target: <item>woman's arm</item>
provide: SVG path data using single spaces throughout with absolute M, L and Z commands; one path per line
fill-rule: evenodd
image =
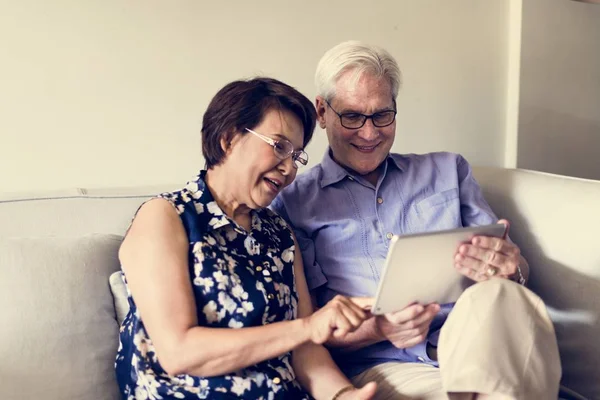
M 292 362 L 297 378 L 305 389 L 309 391 L 315 399 L 330 399 L 341 389 L 352 384 L 342 373 L 332 359 L 329 353 L 323 346 L 311 342 L 307 342 L 293 351 Z M 298 318 L 308 318 L 314 310 L 305 277 L 302 259 L 295 237 L 297 251 L 294 264 L 295 281 L 299 307 Z M 371 384 L 369 388 L 365 387 L 358 393 L 349 393 L 340 399 L 348 397 L 370 399 L 375 390 L 375 386 Z M 340 339 L 348 335 L 339 335 Z
M 139 211 L 119 251 L 119 257 L 133 297 L 148 333 L 152 339 L 159 361 L 168 374 L 173 375 L 185 373 L 200 376 L 213 376 L 229 373 L 285 353 L 309 341 L 311 337 L 306 320 L 285 321 L 264 326 L 238 329 L 198 327 L 196 308 L 188 268 L 189 242 L 181 221 L 172 205 L 163 199 L 156 199 L 145 204 Z

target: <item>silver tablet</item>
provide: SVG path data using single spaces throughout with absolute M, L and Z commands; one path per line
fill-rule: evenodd
M 502 223 L 490 225 L 399 236 L 392 238 L 372 310 L 373 314 L 381 314 L 398 311 L 415 302 L 423 304 L 435 303 L 442 304 L 455 302 L 464 290 L 473 283 L 470 279 L 466 278 L 454 268 L 454 257 L 460 244 L 468 242 L 475 236 L 482 236 L 503 237 L 506 227 Z

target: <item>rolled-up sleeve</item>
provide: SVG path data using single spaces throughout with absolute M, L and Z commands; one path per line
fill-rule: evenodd
M 485 199 L 479 185 L 472 174 L 471 166 L 462 156 L 458 156 L 457 163 L 457 170 L 459 185 L 459 192 L 461 207 L 461 216 L 463 226 L 480 226 L 495 223 L 498 219 L 493 211 Z

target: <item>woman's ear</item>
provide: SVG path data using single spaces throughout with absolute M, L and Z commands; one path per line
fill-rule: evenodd
M 220 144 L 222 151 L 226 154 L 228 153 L 230 146 L 227 141 L 227 136 L 222 136 L 220 140 Z
M 232 149 L 239 141 L 242 137 L 243 136 L 241 133 L 237 132 L 232 132 L 230 133 L 222 136 L 220 140 L 220 145 L 225 155 L 229 155 Z

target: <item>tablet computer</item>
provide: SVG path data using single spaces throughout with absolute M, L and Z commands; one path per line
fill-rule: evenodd
M 455 302 L 466 288 L 474 282 L 461 274 L 454 268 L 454 258 L 460 244 L 470 242 L 474 236 L 482 236 L 503 237 L 506 227 L 502 224 L 470 227 L 392 237 L 371 313 L 378 315 L 398 311 L 413 303 L 427 304 L 432 303 L 442 304 Z

